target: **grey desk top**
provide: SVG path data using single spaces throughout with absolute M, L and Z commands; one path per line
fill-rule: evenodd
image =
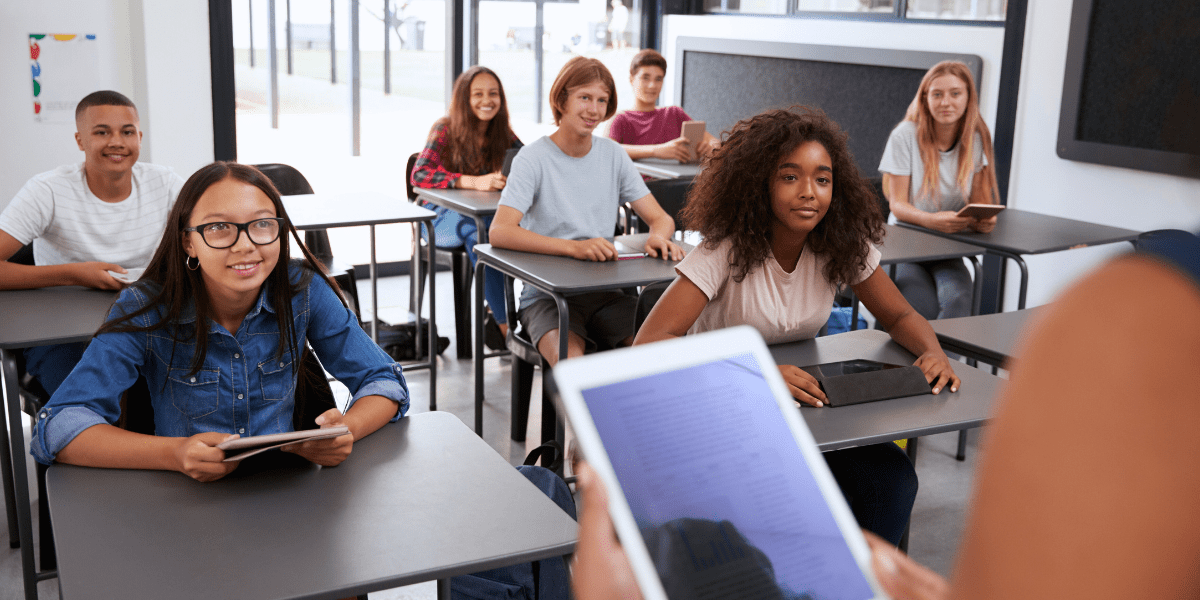
M 391 195 L 369 192 L 327 195 L 318 194 L 282 196 L 283 202 L 293 225 L 300 230 L 372 225 L 432 220 L 436 215 L 431 211 Z
M 85 341 L 90 338 L 103 322 L 116 296 L 114 292 L 70 286 L 28 290 L 0 291 L 0 348 L 9 349 Z
M 945 349 L 1001 367 L 1013 354 L 1014 349 L 1027 335 L 1026 326 L 1029 321 L 1044 311 L 1044 306 L 1029 309 L 992 314 L 930 321 L 939 341 Z
M 956 394 L 944 390 L 936 396 L 931 394 L 832 408 L 804 407 L 800 409 L 820 449 L 825 451 L 982 426 L 991 415 L 995 396 L 1001 380 L 981 370 L 957 362 L 953 367 L 962 380 L 962 385 Z M 874 330 L 860 330 L 809 340 L 771 346 L 770 350 L 778 363 L 804 366 L 851 359 L 866 359 L 909 366 L 916 358 L 892 340 L 885 332 Z
M 572 552 L 576 537 L 576 523 L 452 414 L 435 412 L 406 417 L 356 444 L 352 456 L 338 468 L 290 467 L 201 484 L 174 472 L 95 469 L 54 464 L 47 473 L 47 494 L 54 523 L 61 593 L 66 600 L 125 598 L 190 598 L 333 599 Z
M 887 232 L 881 247 L 881 264 L 888 265 L 892 264 L 951 259 L 978 255 L 984 253 L 980 247 L 963 242 L 931 235 L 921 230 L 907 228 L 889 224 L 885 226 Z
M 932 235 L 957 240 L 989 249 L 1021 255 L 1041 254 L 1082 247 L 1135 240 L 1141 232 L 1014 209 L 1007 209 L 999 213 L 996 227 L 992 232 L 985 234 L 968 231 L 950 234 L 922 228 L 911 224 L 901 223 L 904 227 L 916 229 Z
M 564 293 L 606 290 L 645 285 L 656 282 L 673 280 L 676 275 L 674 269 L 679 261 L 668 261 L 656 258 L 642 258 L 602 262 L 579 261 L 566 257 L 547 255 L 495 248 L 488 244 L 481 244 L 474 247 L 479 259 L 487 265 L 548 292 Z M 618 236 L 618 240 L 639 238 L 635 236 Z M 628 242 L 639 247 L 635 242 Z
M 699 163 L 680 163 L 674 160 L 648 158 L 634 161 L 634 165 L 641 174 L 663 179 L 674 179 L 695 177 L 703 169 Z
M 473 217 L 481 217 L 495 215 L 501 195 L 501 192 L 487 192 L 475 190 L 451 189 L 432 189 L 416 188 L 418 198 L 449 209 L 461 214 Z

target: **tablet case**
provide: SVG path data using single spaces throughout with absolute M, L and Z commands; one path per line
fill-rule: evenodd
M 919 367 L 894 365 L 863 360 L 855 360 L 800 367 L 817 379 L 826 395 L 829 406 L 836 407 L 908 396 L 931 393 L 931 387 Z M 878 368 L 882 369 L 864 371 L 863 368 Z

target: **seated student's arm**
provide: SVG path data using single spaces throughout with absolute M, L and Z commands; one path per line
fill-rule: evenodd
M 447 126 L 440 121 L 432 127 L 427 139 L 427 143 L 414 164 L 411 181 L 415 187 L 437 189 L 459 188 L 486 191 L 497 191 L 503 189 L 506 178 L 498 172 L 480 176 L 473 176 L 452 172 L 445 168 L 441 158 L 446 151 Z
M 979 172 L 975 173 L 972 185 L 972 190 L 968 202 L 972 204 L 996 204 L 997 200 L 990 192 L 990 166 L 984 166 Z M 999 215 L 994 215 L 985 219 L 971 219 L 970 228 L 980 233 L 989 233 L 994 229 Z
M 346 308 L 323 279 L 314 273 L 309 287 L 310 299 L 310 318 L 306 338 L 324 367 L 353 393 L 346 413 L 332 407 L 315 419 L 321 430 L 345 424 L 350 430 L 346 435 L 318 440 L 312 440 L 282 448 L 323 466 L 336 466 L 350 456 L 355 441 L 363 439 L 389 422 L 403 417 L 409 406 L 409 392 L 400 367 L 363 330 L 353 312 Z
M 660 144 L 644 145 L 621 144 L 623 148 L 632 160 L 636 160 L 648 158 L 656 158 L 668 160 L 677 160 L 682 163 L 690 162 L 691 156 L 690 145 L 686 137 L 681 137 Z
M 631 206 L 640 219 L 648 224 L 650 228 L 650 234 L 645 245 L 645 250 L 650 256 L 673 260 L 681 260 L 685 253 L 672 239 L 675 231 L 675 224 L 673 218 L 663 210 L 651 194 L 647 195 L 633 202 Z
M 24 244 L 5 231 L 0 230 L 0 290 L 31 289 L 54 286 L 76 285 L 105 290 L 120 290 L 125 284 L 108 273 L 109 270 L 125 273 L 126 269 L 116 264 L 101 262 L 90 262 L 56 265 L 36 266 L 15 264 L 8 261 Z
M 489 240 L 494 247 L 535 253 L 570 257 L 578 260 L 599 261 L 615 260 L 618 256 L 615 246 L 605 238 L 594 238 L 586 240 L 569 240 L 544 236 L 524 229 L 519 225 L 524 214 L 511 207 L 500 205 L 489 229 Z
M 917 208 L 911 203 L 909 194 L 912 176 L 883 173 L 883 190 L 889 204 L 889 210 L 900 221 L 947 233 L 955 233 L 965 228 L 971 223 L 972 219 L 964 217 L 958 217 L 954 211 L 941 211 L 933 213 L 926 212 Z
M 1030 324 L 990 428 L 987 452 L 982 455 L 968 521 L 950 589 L 942 596 L 904 592 L 921 587 L 922 570 L 893 548 L 875 547 L 875 570 L 882 586 L 897 600 L 916 598 L 969 598 L 979 600 L 1023 598 L 1195 598 L 1198 581 L 1196 559 L 1200 554 L 1200 511 L 1195 510 L 1195 499 L 1200 492 L 1200 438 L 1194 433 L 1200 414 L 1195 391 L 1200 388 L 1200 371 L 1192 367 L 1200 360 L 1200 292 L 1177 273 L 1149 259 L 1130 257 L 1117 260 L 1085 278 L 1053 303 L 1037 322 Z
M 914 364 L 921 368 L 928 382 L 933 384 L 932 394 L 937 394 L 948 385 L 951 392 L 956 392 L 961 384 L 959 377 L 955 374 L 949 360 L 940 346 L 933 330 L 925 319 L 911 307 L 882 268 L 876 268 L 865 280 L 852 287 L 857 296 L 895 341 L 918 357 Z

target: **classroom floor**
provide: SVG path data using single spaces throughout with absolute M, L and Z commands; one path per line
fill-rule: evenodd
M 920 487 L 912 518 L 909 551 L 915 559 L 943 575 L 950 573 L 962 530 L 978 452 L 978 430 L 971 433 L 966 462 L 955 461 L 957 434 L 952 433 L 922 438 L 917 463 Z M 539 382 L 535 381 L 527 443 L 512 442 L 509 438 L 510 371 L 508 359 L 493 358 L 486 361 L 484 373 L 488 393 L 484 417 L 484 439 L 513 465 L 520 464 L 528 450 L 535 446 L 540 421 Z M 450 273 L 438 273 L 438 333 L 451 339 L 451 346 L 443 353 L 438 368 L 438 409 L 453 413 L 469 426 L 473 425 L 473 361 L 456 359 Z M 407 320 L 409 279 L 405 276 L 380 279 L 380 318 L 393 323 Z M 19 550 L 0 547 L 0 598 L 20 598 L 22 587 Z M 427 583 L 370 594 L 371 600 L 433 600 L 436 596 L 436 585 Z M 412 397 L 411 413 L 427 412 L 429 377 L 427 371 L 415 371 L 406 375 Z M 59 598 L 57 579 L 38 584 L 39 598 L 49 600 Z M 370 303 L 368 281 L 359 281 L 360 291 L 366 303 Z M 0 539 L 8 538 L 6 522 L 0 518 Z M 31 474 L 33 470 L 33 460 L 26 454 Z

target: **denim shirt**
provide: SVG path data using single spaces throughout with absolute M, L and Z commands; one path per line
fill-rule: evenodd
M 156 436 L 186 437 L 203 432 L 237 433 L 243 437 L 291 431 L 297 373 L 292 368 L 307 340 L 324 368 L 354 393 L 346 411 L 362 396 L 380 395 L 400 403 L 392 422 L 400 418 L 409 407 L 409 393 L 399 365 L 367 336 L 353 313 L 344 306 L 326 282 L 315 274 L 308 285 L 291 298 L 297 342 L 295 352 L 278 359 L 277 350 L 283 339 L 265 285 L 257 301 L 233 336 L 222 326 L 210 320 L 207 352 L 199 372 L 189 375 L 195 341 L 174 341 L 169 327 L 143 332 L 108 332 L 95 337 L 79 363 L 43 409 L 38 414 L 30 452 L 41 463 L 50 464 L 60 450 L 85 429 L 101 423 L 115 424 L 120 415 L 120 397 L 142 374 L 147 380 L 153 408 Z M 151 295 L 145 284 L 127 287 L 118 298 L 108 318 L 136 311 L 146 305 Z M 165 308 L 136 317 L 134 326 L 147 326 L 161 319 Z M 194 304 L 175 325 L 182 327 L 196 326 Z M 293 282 L 300 280 L 300 267 L 294 262 L 288 272 Z

